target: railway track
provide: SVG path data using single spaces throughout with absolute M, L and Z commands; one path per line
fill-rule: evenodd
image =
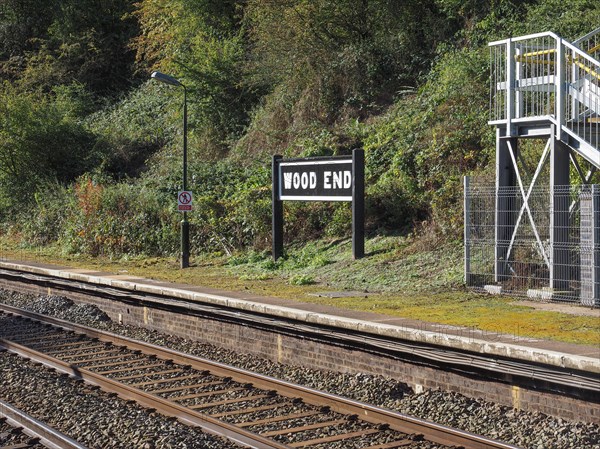
M 487 449 L 516 448 L 510 445 L 361 403 L 156 346 L 3 305 L 0 314 L 0 345 L 9 351 L 34 360 L 112 392 L 188 424 L 200 427 L 206 431 L 224 436 L 244 446 L 256 448 L 362 448 L 379 449 L 403 447 L 455 447 Z
M 511 357 L 502 346 L 500 354 L 488 353 L 482 348 L 476 347 L 472 350 L 459 350 L 424 341 L 381 335 L 374 331 L 364 332 L 362 328 L 330 326 L 326 318 L 323 322 L 291 318 L 285 314 L 273 316 L 253 309 L 230 307 L 227 302 L 217 303 L 190 300 L 185 292 L 176 290 L 164 292 L 149 285 L 129 285 L 129 281 L 115 282 L 110 279 L 81 279 L 76 273 L 72 278 L 61 275 L 53 270 L 41 269 L 42 275 L 35 268 L 23 271 L 17 263 L 0 263 L 0 282 L 12 290 L 27 291 L 34 285 L 45 291 L 105 298 L 116 304 L 137 307 L 141 306 L 163 310 L 187 317 L 209 318 L 220 322 L 314 341 L 324 344 L 354 350 L 358 347 L 362 352 L 428 367 L 434 367 L 442 371 L 484 378 L 488 381 L 510 382 L 520 387 L 597 402 L 600 398 L 600 382 L 596 366 L 583 367 L 565 362 L 563 356 L 551 355 L 544 351 L 549 360 L 537 362 Z
M 45 448 L 54 449 L 87 449 L 87 448 L 49 426 L 35 419 L 22 411 L 3 401 L 0 401 L 0 449 L 41 449 Z

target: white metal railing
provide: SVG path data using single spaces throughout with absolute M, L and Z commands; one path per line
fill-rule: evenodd
M 600 131 L 600 64 L 593 58 L 585 53 L 581 54 L 581 50 L 571 44 L 565 43 L 565 59 L 571 64 L 566 74 L 567 98 L 565 105 L 565 113 L 567 120 L 566 126 L 578 137 L 595 149 L 597 153 L 590 155 L 595 157 L 595 166 L 599 165 L 600 159 L 598 151 L 598 138 Z
M 573 42 L 573 45 L 592 56 L 596 59 L 600 59 L 598 56 L 600 55 L 600 27 L 584 36 L 581 37 Z
M 569 42 L 550 32 L 534 34 L 490 43 L 491 57 L 491 75 L 490 124 L 505 125 L 508 135 L 513 135 L 515 125 L 533 122 L 545 123 L 550 122 L 556 125 L 556 137 L 567 142 L 575 142 L 574 148 L 595 166 L 600 167 L 600 153 L 598 142 L 600 131 L 600 63 L 596 58 L 600 53 L 600 28 L 573 43 Z

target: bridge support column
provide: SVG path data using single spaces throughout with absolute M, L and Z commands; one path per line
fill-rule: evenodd
M 517 138 L 504 136 L 505 130 L 499 127 L 496 130 L 496 155 L 495 222 L 495 282 L 499 283 L 511 276 L 507 272 L 508 268 L 507 261 L 507 256 L 511 238 L 516 222 L 516 217 L 514 201 L 516 192 L 509 187 L 516 187 L 516 173 L 510 153 L 510 147 L 516 153 L 518 150 Z
M 569 231 L 570 227 L 569 210 L 571 202 L 570 191 L 570 163 L 569 150 L 563 142 L 554 137 L 551 139 L 550 170 L 550 251 L 549 257 L 550 263 L 550 286 L 554 292 L 571 290 L 570 281 L 573 277 L 571 259 L 571 249 Z M 557 136 L 554 129 L 553 136 Z

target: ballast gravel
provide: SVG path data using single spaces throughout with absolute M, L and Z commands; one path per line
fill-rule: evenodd
M 527 449 L 600 449 L 600 426 L 591 423 L 573 422 L 535 412 L 527 412 L 481 400 L 469 398 L 457 393 L 437 390 L 427 390 L 421 393 L 414 393 L 404 383 L 379 376 L 364 374 L 348 374 L 316 370 L 277 363 L 249 354 L 238 353 L 208 344 L 195 342 L 129 325 L 120 325 L 111 321 L 105 313 L 93 306 L 73 303 L 70 299 L 58 296 L 37 296 L 0 289 L 0 302 L 96 328 L 159 345 L 296 383 L 387 408 L 428 420 L 465 430 L 509 443 Z
M 0 398 L 68 435 L 89 448 L 151 449 L 156 448 L 189 449 L 234 449 L 238 446 L 207 434 L 139 406 L 93 388 L 23 359 L 4 352 L 0 354 L 0 370 L 2 381 L 0 388 Z

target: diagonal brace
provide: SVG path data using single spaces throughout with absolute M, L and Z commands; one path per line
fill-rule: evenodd
M 524 213 L 526 211 L 542 256 L 547 266 L 550 267 L 550 263 L 537 229 L 528 201 L 538 177 L 542 170 L 549 153 L 550 145 L 550 138 L 546 145 L 531 182 L 526 194 L 525 191 L 518 167 L 513 146 L 510 141 L 507 141 L 510 156 L 512 160 L 523 201 L 516 223 L 512 232 L 511 239 L 507 253 L 506 259 L 508 261 L 515 241 L 517 232 Z

